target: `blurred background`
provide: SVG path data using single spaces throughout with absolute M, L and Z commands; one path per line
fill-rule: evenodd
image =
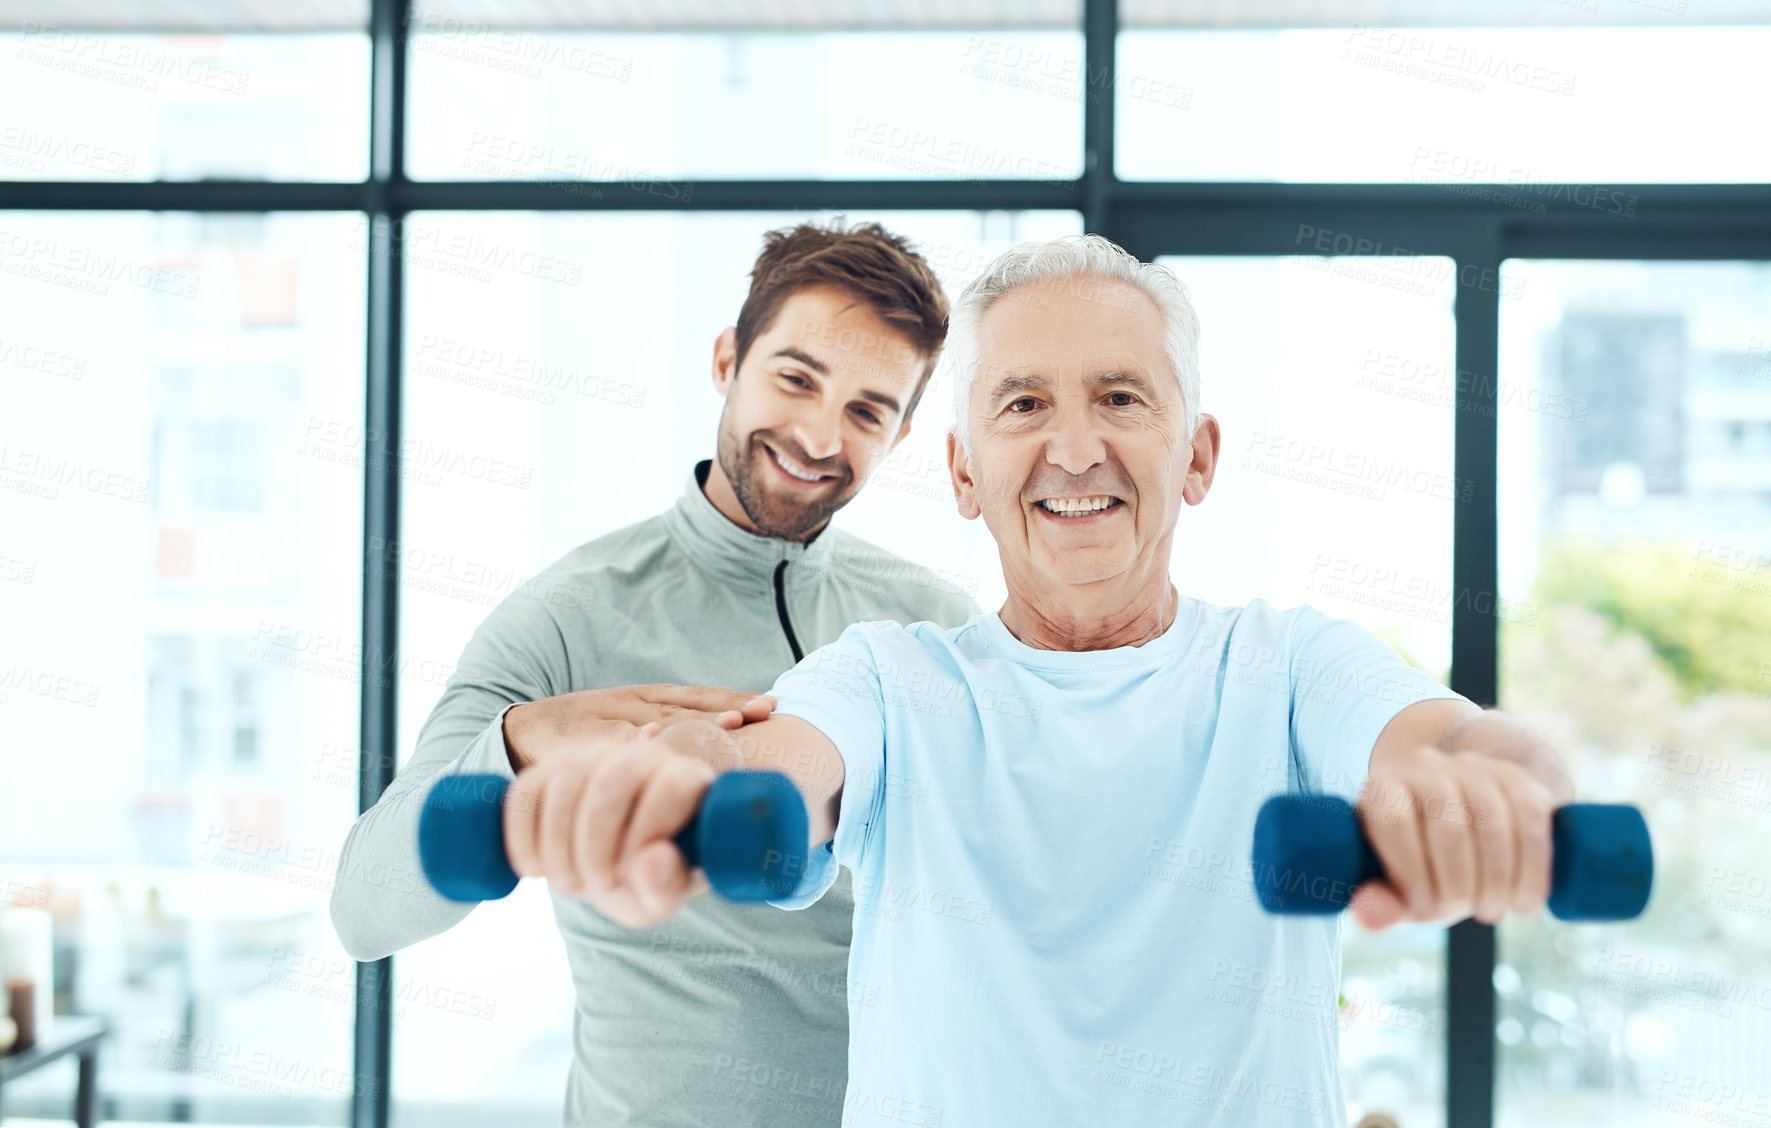
M 813 216 L 879 220 L 917 242 L 952 294 L 1014 242 L 1094 230 L 1174 269 L 1202 317 L 1203 406 L 1223 424 L 1224 458 L 1209 502 L 1182 515 L 1174 562 L 1181 590 L 1216 603 L 1308 604 L 1365 625 L 1448 685 L 1539 725 L 1572 761 L 1583 798 L 1641 804 L 1654 831 L 1660 872 L 1648 914 L 1630 927 L 1568 926 L 1550 919 L 1347 934 L 1340 1017 L 1348 1111 L 1422 1128 L 1771 1124 L 1771 431 L 1771 4 L 1746 0 L 1249 0 L 913 0 L 622 4 L 595 0 L 11 1 L 0 22 L 0 905 L 53 916 L 54 1011 L 109 1017 L 99 1076 L 102 1114 L 127 1123 L 453 1125 L 557 1123 L 570 1052 L 571 984 L 544 890 L 535 888 L 361 972 L 333 936 L 325 908 L 345 828 L 404 758 L 475 625 L 515 586 L 578 544 L 671 506 L 714 439 L 711 342 L 736 316 L 764 230 Z M 955 516 L 942 453 L 951 393 L 938 376 L 910 434 L 837 524 L 934 569 L 995 610 L 1004 588 L 987 531 Z M 6 1124 L 64 1123 L 74 1082 L 69 1061 L 6 1086 Z

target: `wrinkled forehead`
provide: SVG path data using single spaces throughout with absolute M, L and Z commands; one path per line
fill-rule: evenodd
M 1089 273 L 1026 281 L 1005 291 L 983 312 L 978 323 L 978 364 L 980 374 L 1020 369 L 1056 377 L 1087 377 L 1115 371 L 1158 372 L 1167 370 L 1165 325 L 1156 301 L 1134 284 Z

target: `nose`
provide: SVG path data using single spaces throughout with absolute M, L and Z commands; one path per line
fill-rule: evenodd
M 1106 447 L 1096 428 L 1096 422 L 1092 413 L 1084 407 L 1061 404 L 1055 409 L 1053 424 L 1054 430 L 1046 444 L 1045 457 L 1048 462 L 1063 469 L 1072 476 L 1081 476 L 1092 466 L 1105 460 Z
M 828 407 L 805 412 L 794 420 L 791 432 L 808 459 L 818 462 L 834 457 L 842 448 L 841 415 L 841 404 L 834 404 Z

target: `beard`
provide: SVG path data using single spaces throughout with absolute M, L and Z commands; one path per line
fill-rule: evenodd
M 833 514 L 851 500 L 856 490 L 845 468 L 833 471 L 836 480 L 818 494 L 801 499 L 787 492 L 790 488 L 773 481 L 777 471 L 766 463 L 771 457 L 762 445 L 764 440 L 802 465 L 808 465 L 798 450 L 765 431 L 755 431 L 742 439 L 722 419 L 717 452 L 719 463 L 748 519 L 766 536 L 795 541 L 810 540 L 828 521 Z

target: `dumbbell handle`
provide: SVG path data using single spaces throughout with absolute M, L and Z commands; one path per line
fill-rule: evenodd
M 789 777 L 774 771 L 731 771 L 718 776 L 709 787 L 694 818 L 673 838 L 689 866 L 705 868 L 714 891 L 730 901 L 753 902 L 788 896 L 801 878 L 807 854 L 808 820 L 802 796 Z M 511 780 L 495 774 L 459 774 L 440 777 L 428 793 L 419 820 L 419 857 L 424 876 L 442 897 L 464 903 L 503 898 L 515 888 L 519 879 L 510 864 L 503 838 L 503 803 Z
M 1387 876 L 1352 806 L 1338 797 L 1319 795 L 1281 795 L 1267 799 L 1256 819 L 1253 849 L 1253 876 L 1258 902 L 1270 912 L 1289 914 L 1337 913 L 1346 906 L 1358 885 Z M 1630 805 L 1570 804 L 1555 810 L 1552 821 L 1552 885 L 1547 907 L 1557 918 L 1570 921 L 1626 920 L 1641 915 L 1650 894 L 1653 868 L 1651 840 L 1641 811 Z

